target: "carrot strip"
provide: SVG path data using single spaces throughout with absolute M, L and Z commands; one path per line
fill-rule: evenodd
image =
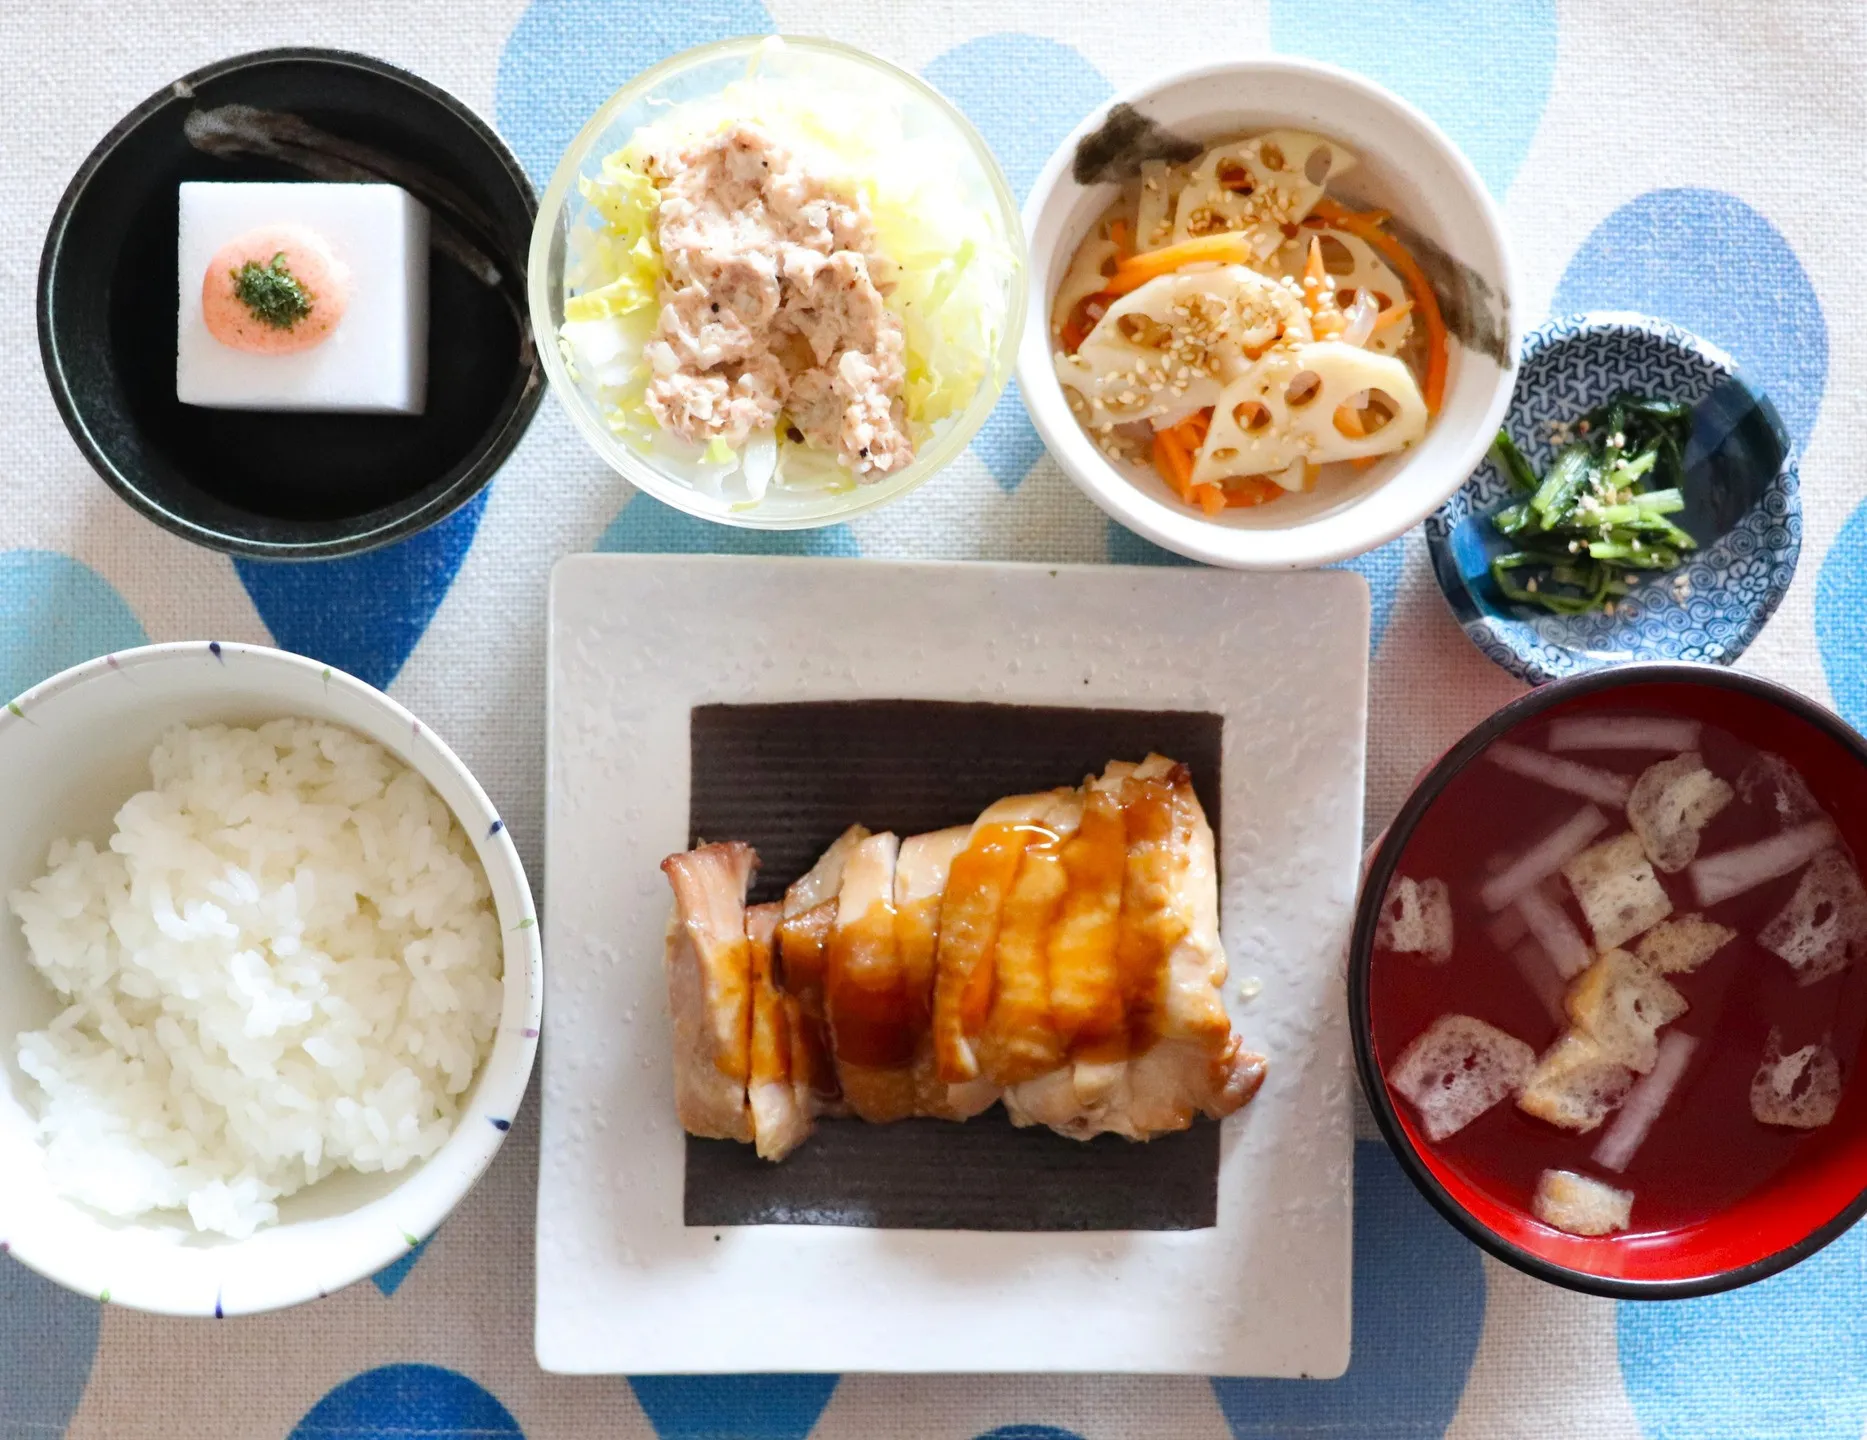
M 1109 279 L 1107 291 L 1118 296 L 1127 293 L 1151 280 L 1173 272 L 1188 264 L 1206 262 L 1253 264 L 1258 260 L 1244 232 L 1216 233 L 1123 258 Z
M 1347 405 L 1338 406 L 1332 420 L 1339 432 L 1350 438 L 1363 438 L 1367 433 L 1359 412 Z M 1350 464 L 1358 470 L 1366 469 L 1375 463 L 1375 458 L 1365 456 L 1351 459 Z
M 1327 273 L 1319 237 L 1312 235 L 1301 284 L 1304 304 L 1312 319 L 1312 332 L 1319 340 L 1340 333 L 1347 325 L 1325 286 Z
M 1163 430 L 1154 432 L 1152 443 L 1152 460 L 1156 469 L 1168 482 L 1185 503 L 1193 503 L 1194 499 L 1191 477 L 1191 459 L 1178 445 L 1171 433 Z
M 1119 219 L 1112 222 L 1109 227 L 1109 238 L 1116 245 L 1118 258 L 1124 259 L 1133 254 L 1132 238 L 1128 222 L 1124 219 Z
M 1423 397 L 1430 412 L 1437 413 L 1442 403 L 1448 367 L 1448 334 L 1436 295 L 1423 270 L 1407 248 L 1380 227 L 1380 220 L 1386 218 L 1384 212 L 1355 212 L 1325 198 L 1319 199 L 1311 210 L 1311 219 L 1358 236 L 1390 259 L 1407 285 L 1427 331 L 1428 355 Z
M 1233 482 L 1225 491 L 1226 505 L 1230 508 L 1250 508 L 1278 499 L 1284 494 L 1283 487 L 1273 480 L 1261 477 L 1248 477 Z
M 1192 487 L 1194 494 L 1201 508 L 1207 516 L 1214 516 L 1227 507 L 1227 499 L 1225 491 L 1218 485 L 1205 481 Z
M 1213 412 L 1212 406 L 1189 415 L 1168 430 L 1188 453 L 1196 453 L 1204 443 Z
M 1326 271 L 1320 243 L 1320 237 L 1313 234 L 1307 255 L 1302 285 L 1306 293 L 1305 302 L 1313 311 L 1320 299 L 1319 293 Z
M 1409 299 L 1397 303 L 1378 313 L 1374 322 L 1374 329 L 1378 331 L 1396 324 L 1414 309 L 1413 302 Z

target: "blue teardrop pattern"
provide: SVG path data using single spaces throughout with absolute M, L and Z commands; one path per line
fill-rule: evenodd
M 1324 568 L 1354 570 L 1369 583 L 1371 598 L 1370 655 L 1377 654 L 1392 615 L 1404 569 L 1406 539 L 1404 535 L 1373 551 Z M 1163 566 L 1191 566 L 1200 563 L 1166 550 L 1111 519 L 1107 524 L 1107 560 L 1114 564 Z
M 1365 1140 L 1355 1146 L 1353 1317 L 1351 1362 L 1348 1371 L 1336 1381 L 1213 1379 L 1214 1396 L 1237 1440 L 1283 1440 L 1303 1434 L 1365 1435 L 1380 1440 L 1440 1440 L 1458 1408 L 1485 1323 L 1486 1289 L 1480 1252 L 1439 1216 L 1416 1191 L 1384 1143 Z
M 385 1298 L 392 1297 L 401 1286 L 427 1249 L 433 1238 L 429 1236 L 408 1249 L 407 1253 L 376 1272 L 370 1277 L 374 1285 Z
M 94 1362 L 101 1326 L 102 1306 L 98 1301 L 76 1294 L 35 1273 L 5 1254 L 0 1244 L 0 1437 L 28 1440 L 55 1440 L 64 1435 L 85 1391 Z
M 521 1428 L 502 1404 L 479 1384 L 458 1372 L 427 1364 L 395 1364 L 366 1371 L 340 1384 L 322 1397 L 291 1431 L 288 1440 L 498 1440 L 502 1437 L 524 1440 Z
M 501 49 L 493 90 L 496 123 L 536 185 L 542 190 L 565 151 L 592 115 L 617 91 L 645 69 L 677 53 L 710 41 L 774 30 L 771 14 L 756 0 L 682 0 L 674 4 L 639 0 L 530 0 Z
M 1270 35 L 1274 48 L 1324 60 L 1361 73 L 1401 95 L 1427 113 L 1466 154 L 1493 195 L 1507 192 L 1529 149 L 1547 105 L 1556 65 L 1558 24 L 1555 0 L 1430 0 L 1270 0 Z
M 1617 1321 L 1620 1371 L 1635 1414 L 1648 1440 L 1858 1440 L 1867 1424 L 1867 1308 L 1862 1305 L 1863 1284 L 1867 1282 L 1867 1229 L 1859 1227 L 1783 1274 L 1738 1290 L 1690 1301 L 1619 1303 Z
M 1201 563 L 1160 546 L 1111 518 L 1106 523 L 1107 561 L 1113 564 L 1170 567 L 1191 567 Z
M 1829 335 L 1823 311 L 1809 276 L 1789 243 L 1765 216 L 1734 195 L 1705 188 L 1667 188 L 1642 193 L 1603 219 L 1572 257 L 1556 289 L 1551 313 L 1559 315 L 1594 309 L 1633 310 L 1657 316 L 1699 334 L 1736 358 L 1748 379 L 1769 394 L 1801 452 L 1805 452 L 1820 411 L 1829 363 Z
M 1371 600 L 1370 629 L 1370 655 L 1377 654 L 1392 617 L 1405 564 L 1406 539 L 1404 535 L 1377 549 L 1325 568 L 1351 570 L 1361 575 L 1369 584 Z
M 1085 1440 L 1078 1433 L 1058 1427 L 1038 1424 L 1013 1424 L 995 1428 L 976 1437 L 975 1440 Z
M 1867 730 L 1867 502 L 1852 513 L 1832 543 L 1822 563 L 1815 594 L 1814 619 L 1817 642 L 1834 705 L 1841 715 L 1858 730 Z
M 979 130 L 996 155 L 1015 196 L 1022 202 L 1045 164 L 1070 131 L 1113 92 L 1109 81 L 1076 50 L 1055 40 L 1016 32 L 980 36 L 943 53 L 923 67 L 922 76 L 954 102 Z M 1016 490 L 1045 449 L 1030 422 L 1015 379 L 1009 385 L 970 446 L 1006 494 Z
M 956 104 L 975 125 L 995 153 L 1015 196 L 1022 204 L 1041 170 L 1067 135 L 1113 92 L 1113 86 L 1078 50 L 1056 40 L 1018 32 L 1002 32 L 977 37 L 942 53 L 922 68 L 921 76 Z
M 635 494 L 597 540 L 594 549 L 604 553 L 787 555 L 855 557 L 861 553 L 856 538 L 846 524 L 803 530 L 757 530 L 713 524 L 660 503 L 645 493 Z
M 0 553 L 0 702 L 18 695 L 52 675 L 97 656 L 149 643 L 145 629 L 119 593 L 90 567 L 68 555 L 52 551 L 23 549 Z
M 486 488 L 450 516 L 422 532 L 364 554 L 322 561 L 286 562 L 235 558 L 236 573 L 279 647 L 345 671 L 380 689 L 388 689 L 417 645 L 451 586 L 474 540 L 491 490 Z
M 974 437 L 969 448 L 984 464 L 1002 490 L 1008 494 L 1015 492 L 1031 469 L 1045 453 L 1045 446 L 1029 418 L 1018 381 L 1014 376 L 1008 382 L 999 400 Z
M 659 1440 L 790 1440 L 805 1440 L 817 1423 L 836 1388 L 839 1377 L 832 1375 L 738 1375 L 734 1376 L 670 1376 L 630 1377 L 629 1384 Z

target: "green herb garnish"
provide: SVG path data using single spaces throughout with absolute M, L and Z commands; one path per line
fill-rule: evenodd
M 273 328 L 288 330 L 312 312 L 312 296 L 290 271 L 285 262 L 285 255 L 283 251 L 274 254 L 268 266 L 249 260 L 232 273 L 235 296 L 246 306 L 255 319 Z
M 1507 598 L 1561 615 L 1577 615 L 1606 606 L 1630 592 L 1643 572 L 1673 571 L 1698 542 L 1667 517 L 1685 509 L 1683 452 L 1691 417 L 1685 405 L 1621 395 L 1584 415 L 1546 472 L 1540 478 L 1507 433 L 1499 431 L 1491 457 L 1524 498 L 1491 516 L 1492 527 L 1517 547 L 1490 562 L 1492 579 Z

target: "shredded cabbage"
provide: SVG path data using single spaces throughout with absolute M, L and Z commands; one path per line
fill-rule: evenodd
M 693 447 L 659 430 L 642 401 L 649 376 L 640 351 L 653 336 L 662 263 L 654 244 L 655 187 L 645 174 L 647 153 L 684 147 L 745 119 L 769 129 L 814 174 L 867 202 L 880 250 L 895 268 L 886 304 L 903 325 L 906 376 L 902 396 L 909 435 L 918 450 L 966 408 L 988 375 L 1008 321 L 1009 283 L 1020 262 L 987 188 L 966 180 L 978 170 L 957 134 L 927 123 L 890 79 L 841 67 L 833 78 L 780 74 L 774 60 L 818 63 L 773 41 L 756 53 L 746 75 L 714 95 L 669 107 L 602 162 L 600 173 L 581 182 L 592 224 L 573 231 L 566 289 L 564 338 L 578 357 L 581 382 L 593 385 L 614 429 L 658 463 L 738 507 L 757 503 L 769 488 L 793 494 L 843 493 L 859 483 L 834 455 L 790 441 L 779 424 L 775 465 L 761 452 L 753 475 L 722 441 Z
M 576 321 L 620 317 L 653 305 L 664 268 L 655 241 L 655 218 L 660 196 L 652 180 L 616 155 L 604 158 L 599 176 L 581 178 L 579 187 L 594 216 L 601 223 L 581 258 L 586 269 L 612 278 L 566 299 L 565 318 Z
M 579 188 L 587 207 L 573 239 L 566 281 L 565 319 L 558 338 L 570 351 L 573 376 L 595 389 L 611 432 L 638 443 L 650 439 L 658 428 L 644 401 L 650 373 L 641 356 L 656 327 L 658 287 L 665 269 L 655 241 L 655 218 L 660 195 L 651 178 L 618 154 L 603 159 L 598 175 L 580 177 Z

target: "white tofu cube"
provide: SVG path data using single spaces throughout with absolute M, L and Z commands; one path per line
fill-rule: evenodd
M 185 182 L 179 186 L 177 396 L 182 403 L 222 409 L 420 414 L 424 408 L 427 376 L 429 218 L 427 209 L 396 185 L 379 184 Z M 247 232 L 280 224 L 315 231 L 350 274 L 348 303 L 335 329 L 315 347 L 288 354 L 255 354 L 224 344 L 209 331 L 203 308 L 202 281 L 217 250 Z

